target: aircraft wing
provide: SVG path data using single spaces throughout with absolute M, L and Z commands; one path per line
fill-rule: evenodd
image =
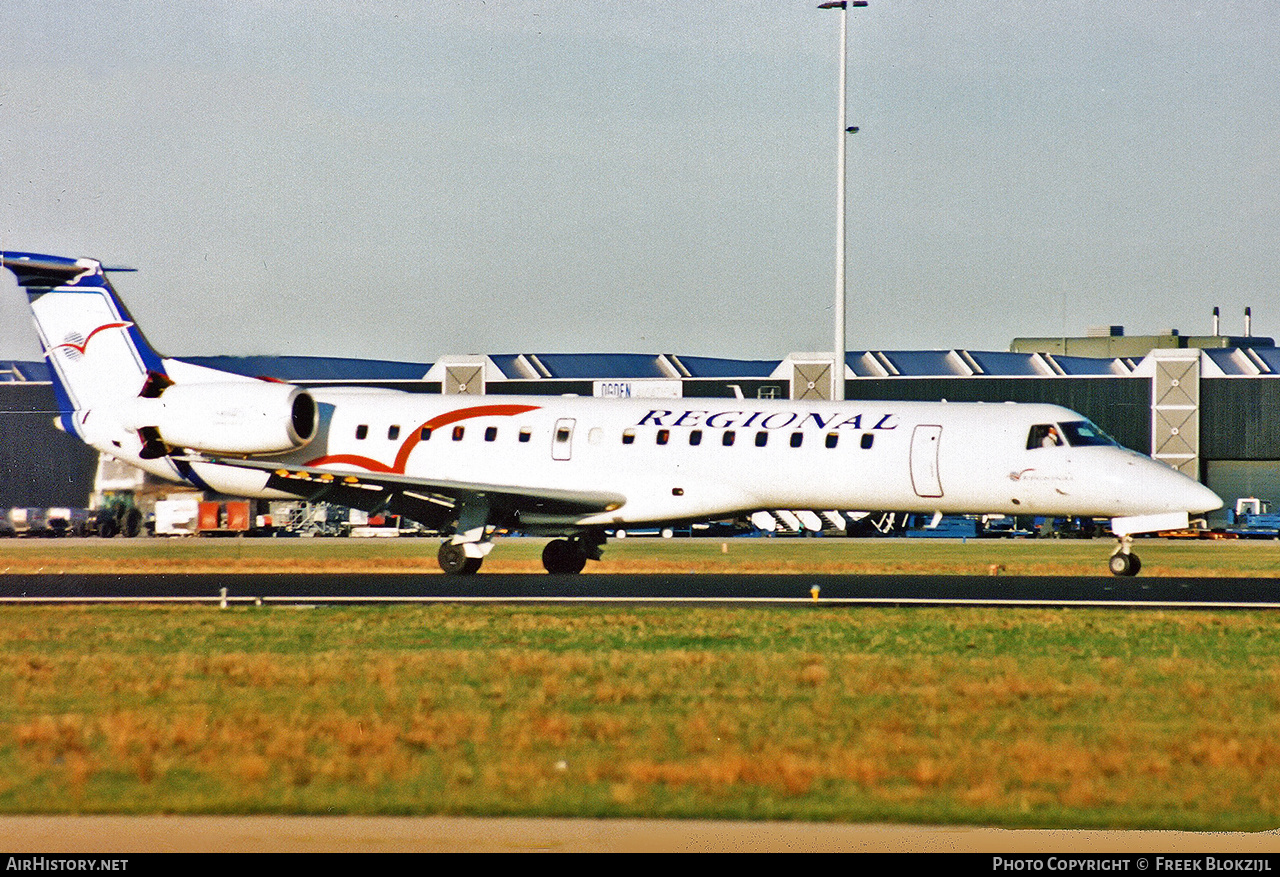
M 369 511 L 382 510 L 404 515 L 427 525 L 439 525 L 455 519 L 463 506 L 480 504 L 487 507 L 489 522 L 497 524 L 529 522 L 546 518 L 572 518 L 616 509 L 625 503 L 626 497 L 612 492 L 572 490 L 420 478 L 404 474 L 356 471 L 343 471 L 260 460 L 203 456 L 184 458 L 189 462 L 258 470 L 270 473 L 266 487 L 295 495 L 309 501 L 324 501 Z

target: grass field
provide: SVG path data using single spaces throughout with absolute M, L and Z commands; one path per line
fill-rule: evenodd
M 792 607 L 389 606 L 300 609 L 127 606 L 0 606 L 0 813 L 289 813 L 646 816 L 1245 831 L 1280 827 L 1280 616 L 1266 612 L 853 608 L 803 604 Z M 433 568 L 435 543 L 258 542 L 73 542 L 0 544 L 0 569 L 104 564 L 278 568 Z M 1108 543 L 838 543 L 805 539 L 754 548 L 676 540 L 610 545 L 617 562 L 706 569 L 718 563 L 852 565 L 854 552 L 870 563 L 990 564 L 993 551 L 1011 574 L 1022 564 L 1070 564 L 1105 556 Z M 1277 557 L 1271 544 L 1151 543 L 1143 558 L 1225 571 L 1262 568 Z M 536 557 L 536 545 L 500 545 L 512 565 Z

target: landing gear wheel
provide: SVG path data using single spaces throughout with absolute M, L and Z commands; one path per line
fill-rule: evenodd
M 1114 575 L 1129 577 L 1137 575 L 1141 567 L 1141 562 L 1137 554 L 1127 553 L 1116 553 L 1109 559 L 1109 569 Z
M 483 558 L 467 556 L 462 545 L 447 542 L 442 544 L 438 552 L 438 562 L 441 568 L 446 574 L 457 575 L 470 575 L 478 572 Z
M 585 566 L 587 558 L 587 554 L 578 542 L 565 539 L 555 539 L 546 545 L 542 554 L 542 563 L 549 574 L 579 574 Z

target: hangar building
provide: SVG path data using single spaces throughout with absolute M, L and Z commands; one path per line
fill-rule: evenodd
M 1125 446 L 1150 454 L 1208 484 L 1232 507 L 1238 497 L 1258 497 L 1280 508 L 1280 351 L 1270 338 L 1243 336 L 1126 335 L 1116 326 L 1079 338 L 1016 339 L 1008 351 L 853 351 L 845 354 L 846 399 L 1046 402 L 1063 405 L 1088 416 Z M 249 376 L 269 376 L 310 386 L 365 384 L 425 393 L 506 395 L 515 394 L 692 398 L 696 397 L 830 399 L 832 363 L 830 353 L 793 353 L 780 360 L 738 360 L 669 354 L 521 354 L 446 356 L 431 364 L 306 357 L 187 357 L 188 361 Z M 99 461 L 95 452 L 53 427 L 56 403 L 45 363 L 0 363 L 0 507 L 89 506 L 93 491 L 141 483 L 138 469 Z

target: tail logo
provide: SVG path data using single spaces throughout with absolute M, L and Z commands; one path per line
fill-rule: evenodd
M 86 353 L 86 349 L 90 341 L 99 333 L 105 330 L 119 328 L 127 328 L 132 326 L 132 322 L 120 321 L 101 325 L 89 332 L 87 336 L 82 336 L 77 332 L 69 333 L 65 341 L 52 347 L 50 353 L 61 348 L 65 348 L 65 356 L 73 361 L 82 358 Z

